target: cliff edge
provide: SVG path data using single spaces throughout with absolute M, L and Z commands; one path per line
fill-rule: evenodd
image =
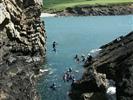
M 44 21 L 43 23 L 40 19 L 42 0 L 0 0 L 0 100 L 38 100 L 39 98 L 35 88 L 36 81 L 36 77 L 39 73 L 40 68 L 39 67 L 44 61 L 46 50 L 45 46 L 46 40 L 46 36 L 44 26 Z
M 99 53 L 96 57 L 91 59 L 87 59 L 84 66 L 86 70 L 83 75 L 82 79 L 72 84 L 72 88 L 70 96 L 74 100 L 117 100 L 133 100 L 133 32 L 132 32 L 125 36 L 121 36 L 109 43 L 101 47 L 100 46 L 101 50 Z M 116 95 L 114 90 L 112 94 L 110 90 L 110 92 L 109 95 L 113 95 L 114 99 L 110 99 L 113 97 L 111 96 L 108 98 L 108 90 L 110 87 L 115 90 L 115 86 L 116 88 Z

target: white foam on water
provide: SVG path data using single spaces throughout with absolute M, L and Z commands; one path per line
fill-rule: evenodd
M 103 49 L 92 49 L 89 53 L 88 55 L 90 55 L 94 57 Z
M 112 87 L 114 86 L 110 87 L 109 87 L 106 92 L 107 94 L 111 95 L 116 93 L 116 87 Z
M 79 70 L 75 70 L 76 73 L 79 73 Z
M 108 87 L 106 91 L 107 96 L 108 100 L 116 100 L 116 87 L 114 86 L 115 82 L 112 80 L 108 80 Z
M 49 75 L 53 74 L 57 69 L 50 69 Z
M 55 17 L 57 15 L 55 14 L 45 13 L 41 13 L 41 16 L 39 17 Z
M 103 49 L 93 49 L 89 52 L 92 54 L 96 53 L 102 50 Z

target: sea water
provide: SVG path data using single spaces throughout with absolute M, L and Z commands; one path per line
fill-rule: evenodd
M 91 52 L 96 50 L 97 51 L 99 47 L 105 44 L 122 35 L 125 35 L 130 32 L 133 31 L 133 15 L 128 15 L 130 16 L 95 16 L 89 17 L 91 16 L 81 17 L 70 17 L 72 16 L 66 17 L 51 17 L 43 18 L 41 19 L 45 21 L 45 27 L 47 35 L 47 50 L 46 61 L 42 68 L 43 68 L 48 71 L 47 72 L 46 74 L 42 76 L 38 83 L 38 90 L 41 96 L 41 100 L 70 100 L 68 95 L 68 91 L 69 91 L 71 86 L 71 82 L 65 82 L 61 79 L 64 74 L 68 69 L 68 68 L 72 68 L 73 72 L 74 75 L 77 80 L 81 78 L 84 70 L 82 66 L 84 64 L 75 62 L 74 57 L 77 53 L 79 56 L 84 55 L 82 54 L 86 55 Z M 58 42 L 56 46 L 57 52 L 53 52 L 52 45 L 53 41 L 54 41 Z M 50 87 L 54 82 L 56 85 L 56 89 L 54 92 Z

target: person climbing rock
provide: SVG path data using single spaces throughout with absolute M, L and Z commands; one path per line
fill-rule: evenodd
M 77 57 L 76 62 L 79 63 L 80 61 L 79 57 L 78 59 Z
M 56 52 L 56 47 L 57 43 L 54 41 L 52 45 L 53 47 L 53 51 Z
M 90 55 L 88 55 L 87 60 L 89 62 L 93 61 L 92 60 L 92 56 Z

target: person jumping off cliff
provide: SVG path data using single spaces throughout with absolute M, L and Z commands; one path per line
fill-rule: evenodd
M 54 41 L 52 45 L 53 47 L 53 51 L 56 52 L 56 47 L 57 43 Z

